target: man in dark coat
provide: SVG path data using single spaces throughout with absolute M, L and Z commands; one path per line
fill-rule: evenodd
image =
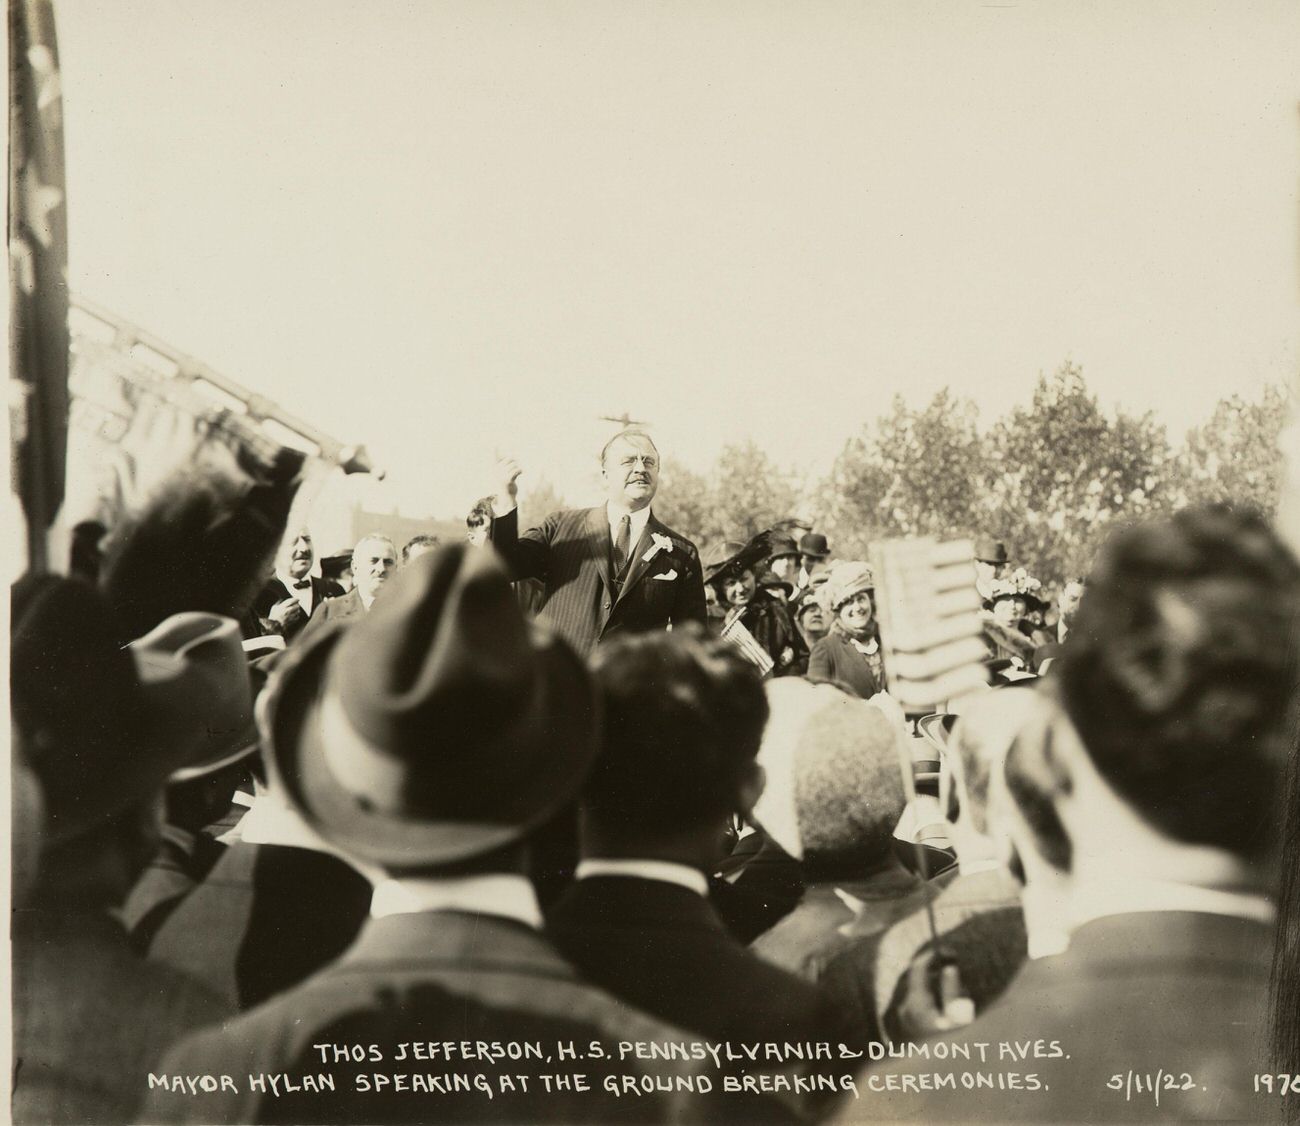
M 473 1122 L 671 1120 L 681 1117 L 699 1070 L 685 1061 L 620 1059 L 617 1043 L 681 1042 L 685 1034 L 630 1009 L 581 981 L 542 935 L 540 909 L 524 872 L 528 837 L 579 789 L 596 751 L 596 704 L 589 674 L 565 642 L 527 630 L 505 573 L 493 555 L 456 544 L 413 562 L 365 617 L 346 628 L 315 631 L 291 648 L 266 702 L 267 758 L 287 801 L 330 845 L 366 871 L 375 886 L 369 917 L 352 948 L 322 972 L 222 1028 L 183 1042 L 156 1068 L 158 1076 L 229 1075 L 234 1082 L 196 1093 L 157 1085 L 144 1116 L 148 1121 L 229 1122 Z M 670 1090 L 640 1088 L 631 1107 L 606 1085 L 622 1075 L 639 1084 L 653 1072 Z M 550 1048 L 518 1059 L 495 1055 L 493 1045 Z M 582 1057 L 554 1058 L 557 1044 L 579 1045 Z
M 605 727 L 602 749 L 584 793 L 583 857 L 573 886 L 548 913 L 548 930 L 560 949 L 587 977 L 640 1008 L 716 1041 L 826 1040 L 839 1030 L 839 1014 L 829 998 L 794 976 L 764 962 L 730 936 L 708 899 L 708 875 L 716 865 L 729 814 L 748 813 L 762 788 L 762 774 L 755 761 L 768 711 L 759 674 L 722 640 L 704 640 L 695 630 L 623 639 L 597 654 L 595 673 L 604 705 Z
M 384 585 L 397 573 L 398 554 L 394 544 L 387 536 L 373 533 L 360 539 L 352 552 L 351 569 L 354 585 L 346 594 L 326 600 L 303 629 L 299 636 L 310 635 L 327 622 L 359 619 L 367 614 Z
M 1279 1099 L 1257 1089 L 1256 1076 L 1268 1070 L 1267 997 L 1273 934 L 1270 875 L 1280 833 L 1275 811 L 1291 748 L 1286 720 L 1295 694 L 1293 636 L 1275 626 L 1300 611 L 1300 566 L 1260 517 L 1208 506 L 1119 532 L 1104 547 L 1088 584 L 1052 691 L 1044 691 L 1041 730 L 1012 747 L 1022 774 L 1034 777 L 1040 797 L 1027 807 L 1008 779 L 1016 805 L 1040 830 L 1049 811 L 1070 847 L 1065 907 L 1072 931 L 1066 952 L 1029 963 L 993 1009 L 953 1039 L 945 1065 L 937 1054 L 866 1077 L 881 1117 L 1006 1121 L 1260 1121 L 1281 1114 Z M 1003 1079 L 978 1091 L 938 1080 L 955 1072 L 999 1072 Z M 1027 902 L 1036 897 L 1032 842 L 1023 835 Z M 905 1090 L 901 1078 L 924 1070 L 929 1089 Z M 976 1042 L 991 1045 L 989 1063 L 980 1062 Z
M 517 579 L 537 578 L 545 585 L 540 617 L 585 657 L 603 638 L 622 633 L 640 632 L 707 620 L 700 562 L 695 544 L 659 521 L 649 507 L 658 489 L 659 455 L 648 434 L 629 429 L 612 438 L 601 453 L 601 470 L 608 500 L 601 507 L 558 511 L 548 516 L 542 525 L 519 535 L 515 502 L 520 469 L 514 461 L 503 461 L 490 539 Z
M 279 633 L 288 641 L 294 638 L 326 600 L 343 594 L 342 588 L 331 580 L 310 575 L 314 560 L 314 546 L 310 535 L 304 528 L 282 550 L 275 574 L 260 591 L 253 604 L 253 611 L 265 633 Z

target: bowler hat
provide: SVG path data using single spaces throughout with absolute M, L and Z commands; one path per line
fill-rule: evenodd
M 810 532 L 802 536 L 798 544 L 800 554 L 811 558 L 822 559 L 828 558 L 830 554 L 827 538 L 823 534 Z
M 418 558 L 397 577 L 367 615 L 346 628 L 328 627 L 290 647 L 272 680 L 263 712 L 268 764 L 286 797 L 324 839 L 352 858 L 395 871 L 435 868 L 472 858 L 522 839 L 577 793 L 597 750 L 597 703 L 594 687 L 582 662 L 564 642 L 522 618 L 505 570 L 492 554 L 454 543 Z
M 975 541 L 974 550 L 974 557 L 977 561 L 995 564 L 1006 564 L 1009 559 L 1005 544 L 990 537 L 981 537 Z

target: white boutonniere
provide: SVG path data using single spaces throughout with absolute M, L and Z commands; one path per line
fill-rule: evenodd
M 673 549 L 673 542 L 670 537 L 657 533 L 652 532 L 651 537 L 653 542 L 651 547 L 643 556 L 643 562 L 649 562 L 661 551 L 665 551 L 671 553 Z

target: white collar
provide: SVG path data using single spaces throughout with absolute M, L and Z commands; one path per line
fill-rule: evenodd
M 704 897 L 708 895 L 708 881 L 704 874 L 698 870 L 675 862 L 650 859 L 627 859 L 593 858 L 580 861 L 575 872 L 575 878 L 579 880 L 592 877 L 613 876 L 638 878 L 674 884 L 684 887 Z
M 252 844 L 261 844 L 300 848 L 346 858 L 316 833 L 297 811 L 290 806 L 276 792 L 258 792 L 249 803 L 248 812 L 240 819 L 234 830 L 222 837 L 224 843 L 233 843 L 237 840 Z
M 633 512 L 617 510 L 607 503 L 606 508 L 607 521 L 610 528 L 612 543 L 616 539 L 618 526 L 622 516 L 628 515 L 630 524 L 630 548 L 634 550 L 644 531 L 650 517 L 651 506 L 647 505 L 638 511 Z
M 515 873 L 490 873 L 450 878 L 412 878 L 386 879 L 376 884 L 372 898 L 370 913 L 373 918 L 441 910 L 493 915 L 515 920 L 535 929 L 542 928 L 543 920 L 532 884 L 525 876 Z
M 874 636 L 867 642 L 861 642 L 845 633 L 853 647 L 865 655 L 873 655 L 878 652 L 879 646 L 878 641 Z
M 1126 876 L 1123 880 L 1093 882 L 1077 885 L 1074 890 L 1070 924 L 1072 930 L 1102 917 L 1145 912 L 1195 912 L 1237 917 L 1263 923 L 1271 923 L 1276 915 L 1273 907 L 1265 895 L 1206 888 L 1172 881 Z

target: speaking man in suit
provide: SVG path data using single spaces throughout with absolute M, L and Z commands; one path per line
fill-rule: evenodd
M 930 1059 L 900 1064 L 896 1071 L 1015 1072 L 1018 1079 L 975 1090 L 953 1084 L 904 1090 L 898 1074 L 867 1075 L 880 1116 L 891 1119 L 1028 1121 L 1263 1121 L 1280 1114 L 1280 1100 L 1255 1088 L 1254 1074 L 1268 1070 L 1267 1004 L 1280 821 L 1278 803 L 1289 752 L 1287 717 L 1295 699 L 1293 632 L 1276 624 L 1293 621 L 1300 606 L 1300 566 L 1262 518 L 1213 505 L 1119 532 L 1105 546 L 1089 580 L 1056 677 L 1042 682 L 1045 712 L 1036 730 L 1020 732 L 1007 757 L 1014 840 L 1026 876 L 1025 903 L 1036 899 L 1039 842 L 1059 836 L 1052 867 L 1069 867 L 1058 907 L 1071 934 L 1066 952 L 1031 961 L 994 1006 L 954 1039 L 964 1045 L 1020 1042 L 1026 1050 L 964 1059 L 949 1069 Z
M 553 512 L 540 526 L 519 534 L 516 505 L 518 464 L 512 460 L 502 461 L 490 539 L 517 579 L 538 578 L 544 585 L 544 600 L 539 616 L 585 657 L 601 639 L 616 634 L 654 630 L 691 621 L 705 624 L 706 615 L 702 573 L 696 545 L 658 520 L 650 510 L 659 482 L 660 463 L 657 449 L 646 432 L 627 429 L 611 439 L 600 453 L 601 471 L 608 497 L 601 507 Z
M 702 1068 L 684 1061 L 619 1059 L 618 1043 L 681 1042 L 686 1034 L 638 1012 L 581 980 L 541 933 L 541 912 L 525 870 L 532 834 L 576 795 L 597 750 L 595 692 L 585 666 L 562 640 L 527 629 L 500 561 L 460 543 L 418 559 L 403 570 L 371 611 L 350 626 L 312 631 L 290 648 L 261 713 L 269 769 L 277 775 L 286 801 L 310 828 L 371 880 L 375 892 L 357 940 L 335 963 L 227 1025 L 184 1041 L 158 1066 L 157 1075 L 236 1075 L 230 1087 L 191 1093 L 155 1086 L 144 1119 L 159 1122 L 326 1122 L 343 1123 L 680 1121 L 696 1097 L 690 1085 Z M 577 1063 L 492 1055 L 491 1045 L 579 1044 Z M 608 1087 L 627 1075 L 639 1089 L 631 1105 Z M 245 1080 L 256 1074 L 294 1077 L 287 1089 Z M 336 1089 L 305 1079 L 332 1075 Z
M 307 529 L 302 529 L 283 546 L 274 576 L 261 591 L 254 603 L 253 610 L 265 630 L 269 633 L 279 633 L 288 641 L 295 637 L 326 599 L 343 595 L 342 587 L 326 578 L 312 576 L 310 572 L 315 561 L 313 541 Z

